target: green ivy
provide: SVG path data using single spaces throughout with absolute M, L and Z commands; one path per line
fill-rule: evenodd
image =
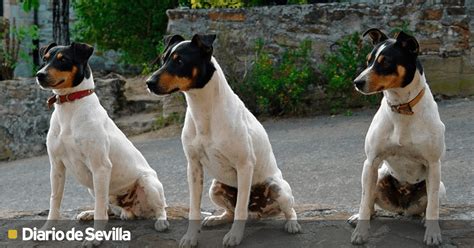
M 191 8 L 239 8 L 244 6 L 244 1 L 240 0 L 190 0 Z
M 330 52 L 326 53 L 323 57 L 323 62 L 319 67 L 322 74 L 326 79 L 327 83 L 325 89 L 333 112 L 339 112 L 343 109 L 357 105 L 374 104 L 378 98 L 373 96 L 365 96 L 355 91 L 353 84 L 353 80 L 357 75 L 365 66 L 367 54 L 372 50 L 372 46 L 362 40 L 362 35 L 358 32 L 345 36 L 336 42 L 332 47 Z
M 90 43 L 97 44 L 100 49 L 106 50 L 110 49 L 120 51 L 122 55 L 122 61 L 129 64 L 138 65 L 152 61 L 158 54 L 157 48 L 162 40 L 167 26 L 167 21 L 166 10 L 177 6 L 178 1 L 172 0 L 162 0 L 158 2 L 154 0 L 121 1 L 111 0 L 76 0 L 73 3 L 77 19 L 74 26 L 73 33 L 74 39 Z
M 304 41 L 297 49 L 287 49 L 280 58 L 273 59 L 265 49 L 263 40 L 259 40 L 256 45 L 255 50 L 256 52 L 254 65 L 242 83 L 237 88 L 239 95 L 243 97 L 244 101 L 253 112 L 257 114 L 284 115 L 288 115 L 301 114 L 304 110 L 304 97 L 309 84 L 313 82 L 314 76 L 311 66 L 310 57 L 311 41 Z
M 192 8 L 234 8 L 249 7 L 258 6 L 273 5 L 277 1 L 265 0 L 180 0 L 179 2 L 181 6 L 188 6 Z M 309 2 L 306 0 L 289 0 L 285 3 L 289 5 L 292 4 L 306 4 Z

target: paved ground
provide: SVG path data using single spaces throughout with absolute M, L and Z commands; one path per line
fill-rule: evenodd
M 375 109 L 357 112 L 352 116 L 321 116 L 299 119 L 270 120 L 263 123 L 267 130 L 273 146 L 277 160 L 284 176 L 291 185 L 298 204 L 315 203 L 339 207 L 353 212 L 357 207 L 360 195 L 360 176 L 364 157 L 363 146 L 364 138 Z M 473 167 L 474 157 L 474 100 L 452 100 L 440 102 L 441 117 L 446 125 L 446 134 L 447 152 L 442 171 L 442 179 L 447 187 L 449 204 L 474 204 L 474 171 Z M 33 158 L 6 163 L 0 163 L 0 210 L 43 210 L 48 208 L 49 190 L 49 166 L 47 156 Z M 186 178 L 186 164 L 179 137 L 137 142 L 136 144 L 157 172 L 164 188 L 169 206 L 187 205 L 188 197 Z M 92 200 L 84 187 L 79 186 L 73 178 L 69 176 L 62 209 L 75 209 L 79 207 L 92 206 Z M 203 199 L 205 209 L 211 208 L 206 192 Z M 210 180 L 206 180 L 206 187 L 209 187 Z
M 316 206 L 300 206 L 296 209 L 298 216 L 305 218 L 300 223 L 304 230 L 298 234 L 289 234 L 283 231 L 284 222 L 280 220 L 251 221 L 247 223 L 243 241 L 239 247 L 249 247 L 262 248 L 273 247 L 278 248 L 351 247 L 350 239 L 353 228 L 342 220 L 347 218 L 351 214 L 342 210 L 337 211 Z M 99 247 L 148 247 L 175 248 L 187 228 L 187 221 L 182 219 L 186 214 L 186 209 L 171 206 L 168 210 L 170 219 L 170 229 L 162 234 L 153 230 L 153 221 L 148 220 L 134 221 L 123 221 L 111 220 L 108 224 L 110 229 L 119 227 L 131 233 L 131 241 L 121 242 L 105 242 Z M 364 247 L 423 247 L 423 241 L 424 229 L 419 219 L 407 218 L 379 212 L 377 218 L 371 222 L 371 231 L 368 244 Z M 441 247 L 474 247 L 474 226 L 472 221 L 458 220 L 467 217 L 474 219 L 474 206 L 445 206 L 441 210 L 441 226 L 443 238 L 443 243 Z M 23 227 L 32 228 L 41 226 L 44 222 L 37 219 L 44 219 L 46 213 L 24 211 L 20 213 L 10 213 L 10 220 L 0 220 L 0 230 L 17 230 L 20 234 Z M 35 242 L 29 241 L 9 240 L 6 236 L 6 232 L 0 231 L 0 247 L 80 247 L 81 242 L 60 241 Z M 230 230 L 230 225 L 222 225 L 210 228 L 204 228 L 198 240 L 200 248 L 205 247 L 221 247 L 223 236 Z M 82 230 L 91 226 L 92 222 L 61 221 L 55 225 L 57 230 Z M 72 211 L 63 213 L 70 218 L 78 212 Z

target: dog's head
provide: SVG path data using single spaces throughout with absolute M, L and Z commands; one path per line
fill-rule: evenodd
M 364 94 L 371 94 L 392 88 L 403 88 L 412 82 L 417 68 L 422 75 L 422 68 L 417 58 L 419 51 L 419 44 L 415 38 L 401 31 L 394 39 L 388 38 L 383 32 L 378 29 L 373 28 L 366 31 L 363 36 L 369 35 L 375 48 L 367 55 L 367 68 L 354 80 L 354 84 L 357 90 Z
M 215 68 L 211 61 L 213 49 L 213 45 L 216 35 L 203 35 L 195 34 L 191 40 L 185 40 L 182 36 L 178 35 L 170 36 L 165 39 L 166 48 L 162 57 L 162 66 L 150 76 L 146 82 L 149 90 L 156 94 L 169 94 L 178 91 L 186 91 L 192 89 L 196 89 L 203 88 L 213 75 Z
M 86 44 L 73 42 L 70 46 L 58 46 L 55 42 L 40 48 L 39 52 L 43 62 L 42 66 L 36 75 L 37 82 L 41 87 L 51 89 L 62 89 L 75 87 L 81 83 L 86 78 L 88 78 L 92 75 L 88 65 L 88 61 L 93 52 L 94 48 Z

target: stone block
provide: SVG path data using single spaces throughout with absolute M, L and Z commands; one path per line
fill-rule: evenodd
M 422 10 L 421 15 L 421 19 L 426 20 L 439 20 L 442 18 L 443 14 L 443 9 L 440 8 L 436 9 L 430 9 L 432 8 L 428 9 Z

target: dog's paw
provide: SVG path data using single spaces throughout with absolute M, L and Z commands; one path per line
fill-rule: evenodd
M 223 241 L 223 245 L 226 246 L 236 246 L 240 244 L 242 240 L 243 236 L 243 231 L 239 232 L 240 231 L 234 231 L 231 229 L 224 237 Z
M 169 222 L 166 220 L 157 220 L 154 225 L 156 231 L 161 232 L 166 231 L 169 227 Z
M 233 218 L 233 216 L 225 213 L 221 215 L 214 215 L 205 217 L 202 223 L 203 226 L 208 226 L 206 227 L 219 225 L 232 222 Z
M 196 247 L 198 242 L 198 237 L 197 233 L 191 234 L 187 233 L 181 238 L 179 246 L 181 248 L 185 248 Z
M 352 234 L 351 239 L 351 243 L 355 245 L 358 245 L 363 244 L 367 242 L 369 237 L 369 227 L 368 220 L 366 224 L 364 220 L 364 223 L 360 221 L 358 221 L 358 223 L 355 229 Z
M 57 220 L 47 220 L 43 226 L 38 230 L 43 231 L 51 230 L 55 225 L 56 222 L 57 224 Z
M 240 244 L 242 240 L 245 228 L 245 221 L 235 221 L 232 226 L 230 231 L 224 236 L 223 243 L 224 246 L 236 246 Z
M 352 227 L 356 227 L 359 217 L 359 214 L 356 214 L 352 215 L 352 216 L 348 218 L 347 223 L 351 225 Z
M 135 218 L 135 216 L 132 211 L 128 211 L 124 209 L 122 209 L 120 215 L 120 219 L 123 220 L 131 220 Z
M 84 221 L 90 221 L 94 220 L 94 211 L 92 210 L 87 210 L 89 211 L 84 211 L 78 214 L 76 218 L 77 220 Z
M 425 223 L 426 228 L 424 238 L 424 242 L 425 244 L 430 246 L 439 245 L 442 243 L 442 239 L 441 232 L 438 221 L 426 220 Z
M 103 241 L 95 240 L 84 240 L 82 244 L 82 247 L 89 248 L 98 247 L 102 242 Z
M 285 224 L 285 229 L 288 233 L 292 233 L 292 234 L 301 232 L 302 231 L 302 227 L 301 226 L 297 221 L 298 220 L 288 220 Z

